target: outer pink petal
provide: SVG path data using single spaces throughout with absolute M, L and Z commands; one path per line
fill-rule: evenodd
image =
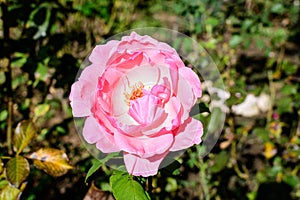
M 103 135 L 102 131 L 97 122 L 95 118 L 91 117 L 87 117 L 87 118 L 84 124 L 83 131 L 83 136 L 86 141 L 91 144 L 93 144 L 97 142 L 98 140 L 102 139 Z
M 163 52 L 170 55 L 175 55 L 179 57 L 176 52 L 176 50 L 166 43 L 162 42 L 159 42 L 155 39 L 147 35 L 142 36 L 134 32 L 132 32 L 130 36 L 123 36 L 122 41 L 118 47 L 118 50 L 122 50 L 123 51 L 128 50 L 128 52 L 144 51 L 143 52 L 144 54 L 150 56 L 150 59 L 152 56 L 154 51 L 159 52 Z
M 99 78 L 102 74 L 104 70 L 105 69 L 97 64 L 92 64 L 84 68 L 84 69 L 80 75 L 79 80 L 83 80 L 89 82 L 90 84 L 94 84 L 96 88 L 96 86 L 98 81 L 98 76 Z
M 183 123 L 183 121 L 187 119 L 189 117 L 189 113 L 191 109 L 194 105 L 195 104 L 197 99 L 196 99 L 192 88 L 189 83 L 185 78 L 180 75 L 179 77 L 178 84 L 178 88 L 177 95 L 176 95 L 179 101 L 183 107 L 183 114 L 181 122 Z
M 71 101 L 72 113 L 74 117 L 84 117 L 89 116 L 93 113 L 91 111 L 91 107 L 87 102 L 83 101 Z
M 199 144 L 202 140 L 201 138 L 203 134 L 203 129 L 202 124 L 201 122 L 190 117 L 190 118 L 187 119 L 183 125 L 181 125 L 175 137 L 175 139 L 174 143 L 171 148 L 170 151 L 176 151 L 188 148 L 195 144 Z
M 121 41 L 113 40 L 103 45 L 97 45 L 93 50 L 90 56 L 89 55 L 89 59 L 92 63 L 96 63 L 101 65 L 98 67 L 103 67 L 105 66 L 107 61 L 111 55 L 111 54 L 115 52 L 117 46 L 120 42 Z
M 111 135 L 108 133 L 106 133 L 105 129 L 103 129 L 94 117 L 88 117 L 85 122 L 83 129 L 83 136 L 86 141 L 91 144 L 92 144 L 96 143 L 96 147 L 104 153 L 109 153 L 113 152 L 120 151 L 120 150 L 115 144 L 110 141 L 113 141 L 108 138 Z
M 71 88 L 71 92 L 69 98 L 71 102 L 72 112 L 74 117 L 83 117 L 91 115 L 91 111 L 95 93 L 95 86 L 90 84 L 90 83 L 83 80 L 84 81 L 78 81 L 73 84 Z
M 196 97 L 197 98 L 201 97 L 202 93 L 201 84 L 200 80 L 196 73 L 191 69 L 187 67 L 184 67 L 179 69 L 179 75 L 181 76 L 188 81 L 193 90 L 194 94 Z
M 167 155 L 168 151 L 164 152 L 164 153 L 147 158 L 142 158 L 138 156 L 132 154 L 124 153 L 124 160 L 127 171 L 131 174 L 135 176 L 141 176 L 146 177 L 156 175 L 158 171 L 159 166 L 162 161 L 166 155 Z
M 160 154 L 164 152 L 168 149 L 169 149 L 173 142 L 174 137 L 172 133 L 168 133 L 155 137 L 149 137 L 145 136 L 139 137 L 133 137 L 123 134 L 117 132 L 114 136 L 116 144 L 124 151 L 129 153 L 138 155 L 145 158 L 150 157 L 156 154 Z

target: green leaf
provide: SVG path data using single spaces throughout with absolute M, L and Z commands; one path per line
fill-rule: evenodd
M 30 170 L 30 167 L 28 161 L 24 157 L 20 156 L 16 156 L 8 161 L 6 165 L 6 175 L 9 182 L 17 187 L 19 187 L 22 182 L 26 179 L 29 174 Z
M 258 128 L 254 128 L 252 132 L 252 134 L 256 135 L 258 138 L 265 142 L 265 141 L 269 141 L 269 137 L 268 132 L 265 128 L 257 127 Z
M 283 181 L 290 185 L 290 186 L 295 187 L 299 184 L 300 184 L 300 180 L 298 176 L 294 175 L 286 175 L 288 176 L 283 176 Z
M 166 191 L 169 192 L 173 192 L 177 190 L 178 188 L 177 180 L 174 178 L 168 177 L 167 180 L 167 184 L 165 188 Z
M 287 97 L 283 98 L 278 99 L 277 103 L 276 101 L 277 106 L 277 110 L 279 114 L 281 114 L 287 112 L 292 112 L 292 109 L 293 101 L 291 97 Z
M 24 148 L 29 144 L 32 139 L 36 134 L 36 130 L 32 121 L 27 120 L 19 123 L 16 128 L 15 131 L 13 139 L 13 143 L 15 150 L 17 154 L 21 153 Z
M 285 95 L 297 94 L 298 86 L 299 85 L 291 85 L 288 84 L 284 85 L 281 89 L 281 93 Z
M 8 114 L 7 110 L 3 110 L 0 114 L 0 121 L 3 121 L 7 119 Z
M 34 110 L 34 117 L 36 118 L 44 115 L 49 111 L 50 107 L 50 105 L 48 104 L 39 104 L 41 105 L 37 105 Z
M 88 178 L 94 174 L 100 167 L 104 165 L 107 161 L 116 156 L 119 155 L 119 152 L 115 152 L 117 153 L 112 153 L 108 155 L 102 159 L 99 160 L 95 159 L 92 160 L 92 166 L 89 170 L 87 174 L 85 179 L 85 183 L 87 182 Z
M 0 183 L 0 191 L 2 189 L 10 183 L 5 179 L 3 180 L 1 180 Z
M 230 40 L 229 43 L 230 47 L 235 47 L 241 43 L 243 39 L 242 38 L 240 35 L 233 35 Z
M 212 26 L 213 27 L 217 26 L 219 24 L 219 20 L 217 18 L 213 17 L 208 17 L 206 20 L 206 24 L 208 24 Z
M 285 10 L 284 6 L 280 3 L 277 3 L 273 5 L 271 9 L 271 12 L 278 14 L 282 14 Z
M 246 19 L 242 22 L 242 26 L 241 29 L 245 31 L 253 25 L 253 20 L 251 19 Z
M 210 169 L 212 173 L 216 173 L 220 172 L 223 168 L 225 168 L 228 162 L 229 158 L 228 154 L 224 151 L 221 152 L 217 155 L 216 156 L 214 159 L 214 164 Z
M 88 178 L 96 172 L 103 164 L 100 160 L 94 159 L 92 161 L 92 166 L 89 170 L 87 174 L 85 179 L 85 183 L 87 182 Z
M 8 185 L 2 190 L 0 190 L 0 199 L 3 200 L 14 200 L 18 199 L 19 194 L 20 196 L 21 191 L 18 189 L 12 186 Z
M 0 71 L 0 85 L 4 83 L 5 83 L 6 79 L 4 71 Z
M 288 75 L 291 75 L 297 72 L 298 68 L 298 65 L 289 63 L 290 62 L 284 61 L 283 60 L 282 67 L 283 71 Z
M 144 190 L 140 183 L 135 180 L 133 176 L 129 175 L 128 173 L 120 172 L 115 172 L 110 178 L 110 186 L 111 184 L 113 194 L 116 199 L 117 200 L 148 200 L 150 199 L 146 192 Z

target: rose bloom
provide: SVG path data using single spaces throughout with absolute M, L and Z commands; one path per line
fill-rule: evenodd
M 104 153 L 123 151 L 125 165 L 130 174 L 145 177 L 157 174 L 158 169 L 160 164 L 169 151 L 176 151 L 185 149 L 201 142 L 203 131 L 201 122 L 190 117 L 189 113 L 198 98 L 202 95 L 201 84 L 199 78 L 190 68 L 186 67 L 175 50 L 166 43 L 159 42 L 149 36 L 141 36 L 134 32 L 129 36 L 123 36 L 121 41 L 113 40 L 103 45 L 96 45 L 89 57 L 90 65 L 83 70 L 78 80 L 72 85 L 70 97 L 73 117 L 86 117 L 82 133 L 85 140 L 91 144 L 95 144 L 98 149 Z

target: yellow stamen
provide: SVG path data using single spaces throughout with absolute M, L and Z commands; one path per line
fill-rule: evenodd
M 126 98 L 125 101 L 129 106 L 130 104 L 130 100 L 134 100 L 139 98 L 143 96 L 144 95 L 143 90 L 144 86 L 142 82 L 139 81 L 139 82 L 135 84 L 132 86 L 129 87 L 133 89 L 131 90 L 130 94 L 126 92 L 124 92 L 125 98 Z

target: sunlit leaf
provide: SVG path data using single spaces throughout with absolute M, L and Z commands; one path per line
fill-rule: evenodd
M 28 158 L 33 159 L 33 163 L 37 168 L 42 170 L 51 175 L 52 176 L 56 177 L 61 176 L 67 173 L 68 170 L 73 168 L 72 166 L 68 164 L 68 158 L 64 151 L 56 149 L 50 148 L 42 148 L 28 156 Z
M 9 182 L 17 187 L 19 187 L 22 182 L 26 179 L 29 174 L 30 170 L 30 166 L 28 162 L 24 157 L 20 156 L 16 156 L 8 161 L 6 165 L 6 175 Z
M 89 170 L 86 176 L 85 181 L 86 183 L 88 179 L 88 178 L 96 172 L 101 167 L 103 163 L 100 161 L 96 159 L 93 159 L 92 162 L 92 166 Z
M 167 180 L 167 184 L 165 188 L 166 191 L 169 192 L 173 192 L 177 190 L 178 188 L 177 180 L 174 178 L 168 177 Z
M 21 191 L 18 189 L 12 186 L 8 185 L 6 187 L 1 190 L 0 191 L 0 199 L 3 200 L 14 200 L 18 199 L 19 194 L 20 196 Z
M 120 152 L 115 152 L 117 153 L 112 153 L 108 155 L 104 158 L 99 160 L 95 159 L 92 160 L 92 166 L 89 170 L 86 176 L 85 181 L 86 183 L 88 179 L 91 175 L 92 175 L 102 166 L 110 159 L 120 154 L 118 153 Z
M 235 47 L 240 44 L 243 40 L 243 38 L 239 35 L 233 35 L 230 40 L 229 43 L 229 44 L 231 47 Z
M 133 176 L 132 176 L 127 173 L 119 172 L 115 172 L 110 178 L 110 186 L 111 184 L 113 194 L 116 199 L 116 200 L 120 200 L 124 199 L 129 200 L 148 200 L 150 199 L 146 192 L 144 190 L 140 183 L 135 180 Z
M 271 12 L 278 14 L 282 14 L 285 10 L 284 6 L 280 3 L 278 3 L 274 4 L 271 8 Z
M 17 153 L 18 154 L 29 144 L 32 139 L 36 134 L 36 130 L 34 126 L 33 122 L 29 121 L 21 121 L 17 126 L 14 133 L 13 142 L 15 150 Z
M 9 184 L 9 182 L 5 179 L 3 180 L 1 180 L 0 183 L 0 190 L 4 189 L 3 188 Z
M 36 106 L 34 110 L 34 115 L 36 118 L 44 115 L 49 111 L 50 107 L 50 105 L 48 104 L 41 104 L 37 106 Z
M 0 121 L 3 121 L 7 119 L 8 114 L 7 110 L 4 110 L 0 112 Z
M 3 168 L 3 163 L 0 157 L 0 175 L 1 175 L 4 169 Z

